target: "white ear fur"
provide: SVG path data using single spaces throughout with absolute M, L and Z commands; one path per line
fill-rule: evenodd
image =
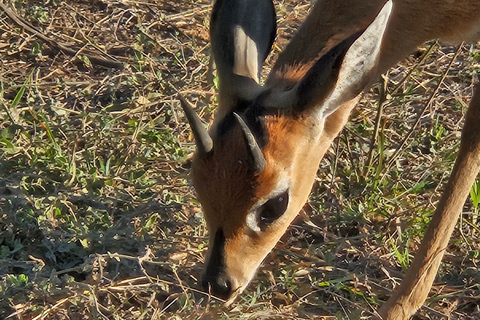
M 259 81 L 258 76 L 260 72 L 260 67 L 262 67 L 258 65 L 258 49 L 256 44 L 254 40 L 246 34 L 245 30 L 241 26 L 237 25 L 234 28 L 234 48 L 235 46 L 234 58 L 233 73 L 237 75 L 250 78 L 254 80 L 258 85 Z
M 331 114 L 341 105 L 358 95 L 369 83 L 376 70 L 383 38 L 393 5 L 392 0 L 389 0 L 384 6 L 373 22 L 367 28 L 351 46 L 348 50 L 344 58 L 339 74 L 336 86 L 330 95 L 324 102 L 318 112 L 319 118 L 324 118 Z
M 219 80 L 219 87 L 220 105 L 217 113 L 226 114 L 233 107 L 237 99 L 252 100 L 258 95 L 262 88 L 259 84 L 259 77 L 264 59 L 267 57 L 274 39 L 276 27 L 275 9 L 272 0 L 216 0 L 213 9 L 211 19 L 210 32 L 212 53 L 217 67 L 217 73 Z
M 319 119 L 324 119 L 349 100 L 353 99 L 368 85 L 376 71 L 378 60 L 383 38 L 392 8 L 392 0 L 389 0 L 371 24 L 360 34 L 354 34 L 334 47 L 317 61 L 313 65 L 301 80 L 290 90 L 284 91 L 279 88 L 273 87 L 269 96 L 263 101 L 264 107 L 271 110 L 300 112 L 311 111 Z

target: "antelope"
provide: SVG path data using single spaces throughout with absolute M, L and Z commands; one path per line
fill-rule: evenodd
M 480 1 L 464 0 L 372 0 L 366 1 L 344 0 L 318 0 L 303 24 L 278 58 L 263 86 L 260 79 L 263 63 L 270 51 L 276 32 L 275 11 L 271 0 L 217 0 L 213 8 L 210 28 L 211 46 L 219 80 L 219 103 L 213 123 L 208 133 L 190 104 L 180 96 L 180 100 L 196 140 L 196 152 L 191 163 L 191 177 L 204 213 L 209 233 L 209 248 L 203 285 L 212 295 L 230 301 L 243 291 L 262 262 L 303 207 L 310 193 L 320 161 L 334 139 L 345 125 L 362 92 L 382 73 L 427 40 L 438 38 L 450 42 L 480 39 Z M 476 92 L 468 112 L 457 163 L 423 242 L 401 287 L 379 311 L 378 316 L 383 319 L 407 319 L 422 305 L 427 296 L 456 221 L 480 167 L 480 93 Z

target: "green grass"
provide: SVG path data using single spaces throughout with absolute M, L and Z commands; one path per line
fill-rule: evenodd
M 198 203 L 188 180 L 188 160 L 195 147 L 176 98 L 176 88 L 197 104 L 197 110 L 208 123 L 213 119 L 216 82 L 208 83 L 208 1 L 181 2 L 171 6 L 170 2 L 95 4 L 83 1 L 64 3 L 53 1 L 33 5 L 25 1 L 15 1 L 16 13 L 54 39 L 82 52 L 74 57 L 62 53 L 22 29 L 2 13 L 1 26 L 5 45 L 0 46 L 0 281 L 0 318 L 29 319 L 105 318 L 124 319 L 363 319 L 388 297 L 410 263 L 455 159 L 462 120 L 471 90 L 472 77 L 478 72 L 478 47 L 465 47 L 460 59 L 471 68 L 451 71 L 432 105 L 399 151 L 398 147 L 408 133 L 452 55 L 452 48 L 431 51 L 423 65 L 398 87 L 399 83 L 413 64 L 405 61 L 390 71 L 386 86 L 386 101 L 380 121 L 378 137 L 371 145 L 379 91 L 377 85 L 369 92 L 323 162 L 304 216 L 298 219 L 266 261 L 245 293 L 230 307 L 198 291 L 208 236 Z M 478 182 L 473 189 L 441 270 L 430 306 L 438 310 L 462 297 L 452 315 L 460 319 L 474 313 L 469 308 L 480 302 L 478 287 Z M 88 58 L 103 53 L 126 64 L 122 69 L 103 68 Z M 291 31 L 293 4 L 280 3 L 280 30 Z M 303 14 L 308 6 L 298 6 L 295 11 Z M 278 46 L 284 46 L 286 39 L 278 38 Z

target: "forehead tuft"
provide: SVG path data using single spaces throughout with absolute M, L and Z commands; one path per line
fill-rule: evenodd
M 261 148 L 265 147 L 268 142 L 268 133 L 265 122 L 265 109 L 259 104 L 261 99 L 252 100 L 254 101 L 238 99 L 235 107 L 233 107 L 229 113 L 222 119 L 220 121 L 216 127 L 216 129 L 213 133 L 215 139 L 225 140 L 231 138 L 228 134 L 235 128 L 239 126 L 238 122 L 234 115 L 235 112 L 240 115 L 247 125 L 255 137 L 258 144 Z M 241 143 L 242 140 L 233 140 L 237 143 Z
M 252 170 L 249 151 L 244 140 L 243 134 L 238 126 L 229 131 L 224 137 L 215 139 L 212 153 L 206 156 L 196 154 L 192 163 L 192 179 L 200 200 L 205 211 L 209 210 L 222 211 L 224 210 L 231 211 L 234 207 L 246 210 L 250 207 L 260 198 L 269 193 L 272 186 L 276 183 L 270 180 L 275 179 L 275 173 L 267 163 L 267 167 L 263 172 L 257 173 Z
M 249 166 L 248 155 L 247 149 L 244 141 L 239 128 L 234 128 L 221 139 L 217 138 L 214 141 L 214 147 L 211 154 L 205 155 L 196 154 L 192 163 L 192 176 L 193 182 L 202 203 L 207 202 L 217 202 L 219 206 L 225 207 L 227 203 L 231 202 L 236 198 L 250 196 L 253 190 L 253 186 L 255 182 L 255 176 Z

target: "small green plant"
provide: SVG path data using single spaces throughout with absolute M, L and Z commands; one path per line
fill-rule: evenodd
M 41 43 L 37 42 L 35 42 L 32 48 L 32 55 L 40 57 L 41 55 L 41 50 L 42 46 Z
M 14 287 L 21 288 L 25 287 L 28 283 L 28 276 L 24 274 L 20 274 L 16 275 L 10 274 L 9 276 L 8 274 L 8 279 L 12 284 Z
M 46 23 L 49 19 L 49 15 L 47 10 L 42 7 L 37 5 L 34 5 L 30 7 L 30 16 L 34 19 L 42 23 Z
M 409 253 L 408 246 L 404 246 L 403 249 L 393 243 L 392 245 L 394 252 L 395 256 L 402 267 L 402 268 L 405 272 L 410 266 L 410 257 Z
M 480 232 L 480 228 L 476 225 L 478 225 L 479 216 L 480 212 L 480 179 L 477 179 L 474 183 L 470 191 L 470 198 L 472 202 L 473 210 L 472 216 L 470 220 L 472 229 L 478 231 L 476 232 Z
M 471 199 L 474 210 L 474 213 L 477 214 L 479 213 L 480 201 L 480 179 L 475 181 L 470 191 L 470 199 Z
M 438 152 L 437 151 L 440 147 L 439 145 L 441 142 L 446 133 L 446 131 L 440 120 L 439 116 L 437 116 L 437 117 L 432 128 L 427 136 L 425 140 L 425 143 L 427 147 L 429 152 L 434 153 Z

